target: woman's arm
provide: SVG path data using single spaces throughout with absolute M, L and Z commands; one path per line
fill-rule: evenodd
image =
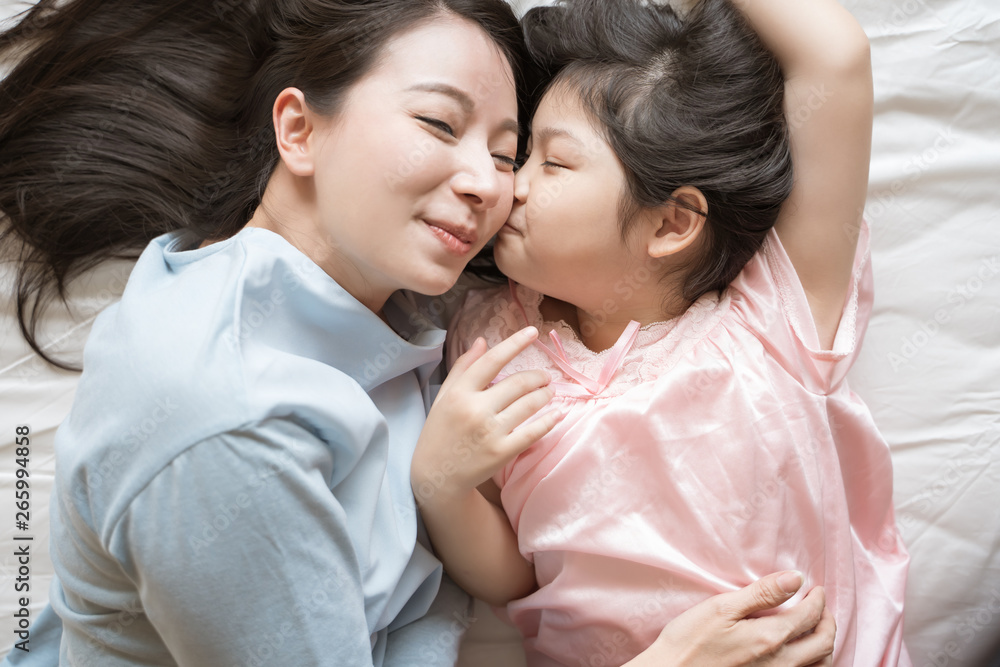
M 110 537 L 110 548 L 138 589 L 138 599 L 115 619 L 131 633 L 159 637 L 173 662 L 182 667 L 212 665 L 269 664 L 320 665 L 337 656 L 338 664 L 372 665 L 371 632 L 366 614 L 362 570 L 351 522 L 356 521 L 327 485 L 334 466 L 334 453 L 306 429 L 285 421 L 271 420 L 243 431 L 220 434 L 192 446 L 156 475 L 132 502 Z M 98 646 L 89 664 L 116 664 Z
M 802 585 L 802 577 L 797 571 L 771 574 L 738 591 L 715 596 L 697 605 L 669 623 L 652 646 L 622 667 L 805 667 L 831 664 L 836 630 L 834 618 L 825 608 L 825 593 L 822 588 L 815 588 L 795 606 L 761 618 L 746 618 L 751 614 L 774 608 L 787 601 Z
M 806 292 L 822 346 L 827 350 L 832 346 L 848 289 L 868 185 L 873 109 L 873 91 L 869 41 L 855 18 L 835 0 L 734 0 L 779 63 L 785 76 L 785 110 L 789 125 L 795 181 L 790 198 L 785 203 L 774 226 Z
M 476 489 L 500 468 L 550 430 L 559 420 L 554 414 L 523 424 L 549 401 L 552 394 L 545 386 L 550 378 L 542 371 L 519 372 L 495 384 L 490 384 L 504 366 L 538 337 L 532 326 L 487 351 L 485 342 L 479 338 L 468 352 L 455 362 L 439 393 L 418 442 L 411 469 L 411 484 L 434 547 L 450 576 L 468 592 L 492 604 L 501 605 L 531 592 L 535 588 L 534 567 L 519 554 L 516 536 L 502 509 L 491 503 Z

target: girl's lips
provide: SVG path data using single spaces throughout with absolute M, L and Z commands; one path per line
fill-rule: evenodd
M 466 255 L 474 248 L 475 234 L 462 229 L 455 226 L 433 221 L 424 220 L 424 222 L 435 235 L 440 240 L 447 250 L 458 255 Z
M 498 233 L 502 233 L 506 232 L 515 233 L 523 236 L 523 234 L 520 230 L 513 226 L 508 222 L 503 225 L 500 229 Z

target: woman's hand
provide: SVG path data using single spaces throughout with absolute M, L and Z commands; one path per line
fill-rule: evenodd
M 453 365 L 432 407 L 418 441 L 411 468 L 411 482 L 418 501 L 422 504 L 436 496 L 443 499 L 458 496 L 475 489 L 509 461 L 553 428 L 562 415 L 552 414 L 524 423 L 548 403 L 553 393 L 546 387 L 550 379 L 546 371 L 536 370 L 516 373 L 491 386 L 492 382 L 504 367 L 538 337 L 535 327 L 527 327 L 489 350 L 481 337 Z
M 795 571 L 769 575 L 738 591 L 717 595 L 695 606 L 669 623 L 651 647 L 628 663 L 624 667 L 798 667 L 831 665 L 836 628 L 833 617 L 825 607 L 825 591 L 817 586 L 798 604 L 773 615 L 759 618 L 745 618 L 751 614 L 776 607 L 789 599 L 802 586 L 802 576 Z

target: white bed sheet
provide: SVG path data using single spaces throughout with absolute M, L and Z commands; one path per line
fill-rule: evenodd
M 899 0 L 893 3 L 844 0 L 871 37 L 876 89 L 876 114 L 868 215 L 872 228 L 876 304 L 863 352 L 850 378 L 854 388 L 868 403 L 893 452 L 897 519 L 912 556 L 906 615 L 906 640 L 917 667 L 973 667 L 1000 653 L 1000 55 L 1000 4 L 992 0 Z M 52 473 L 51 438 L 72 400 L 76 376 L 51 370 L 25 349 L 13 323 L 7 282 L 0 298 L 0 554 L 0 656 L 11 646 L 16 566 L 9 554 L 13 535 L 13 424 L 29 422 L 33 429 L 33 532 L 37 557 L 32 563 L 32 612 L 44 605 L 51 566 L 44 554 L 47 537 L 47 498 Z M 94 314 L 118 294 L 128 265 L 109 265 L 80 281 L 74 290 L 75 317 L 56 310 L 47 325 L 47 334 L 65 354 L 77 353 Z M 481 603 L 459 659 L 464 667 L 510 667 L 524 663 L 516 636 Z M 0 15 L 5 16 L 26 5 L 0 0 Z
M 867 212 L 873 231 L 873 264 L 876 280 L 876 304 L 862 354 L 850 378 L 853 388 L 867 401 L 893 452 L 897 521 L 912 557 L 905 612 L 906 641 L 916 666 L 979 665 L 1000 653 L 1000 5 L 993 0 L 910 0 L 890 4 L 850 1 L 844 4 L 860 19 L 871 39 L 876 96 L 873 156 Z

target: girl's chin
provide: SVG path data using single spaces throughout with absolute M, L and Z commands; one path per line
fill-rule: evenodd
M 517 283 L 524 284 L 523 281 L 528 278 L 528 273 L 522 270 L 521 264 L 513 259 L 506 253 L 495 247 L 494 250 L 494 259 L 498 269 L 507 277 Z

